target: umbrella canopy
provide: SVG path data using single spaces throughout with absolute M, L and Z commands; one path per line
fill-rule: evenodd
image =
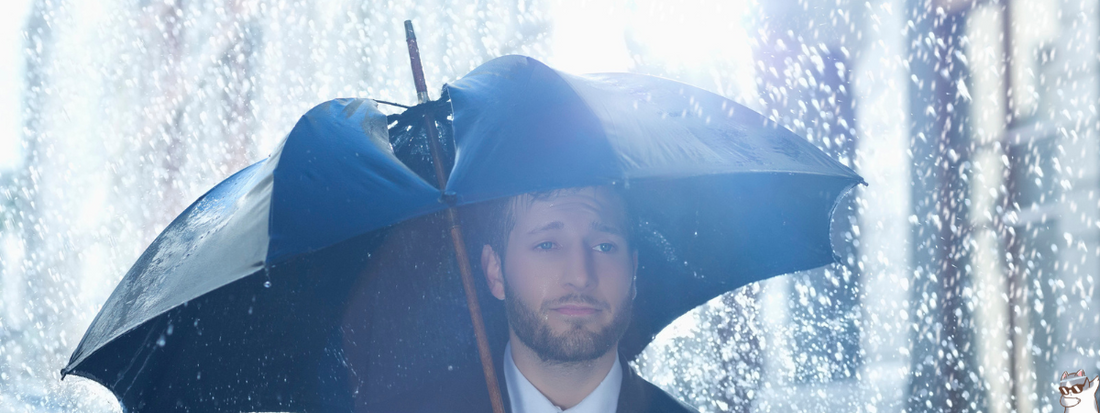
M 804 140 L 749 109 L 710 92 L 665 79 L 629 74 L 568 75 L 521 55 L 492 60 L 445 88 L 443 98 L 389 119 L 368 100 L 344 99 L 323 103 L 305 114 L 273 155 L 223 181 L 183 212 L 151 245 L 120 283 L 88 330 L 63 373 L 89 377 L 110 389 L 129 411 L 345 411 L 421 385 L 444 374 L 479 368 L 470 322 L 441 210 L 534 191 L 597 185 L 619 185 L 637 224 L 639 263 L 634 319 L 619 349 L 632 359 L 674 318 L 725 292 L 766 277 L 832 263 L 829 222 L 839 196 L 863 179 Z M 437 190 L 420 131 L 407 120 L 435 108 L 444 134 L 453 137 L 453 163 L 445 189 Z M 489 335 L 500 345 L 507 335 L 501 308 L 482 287 Z

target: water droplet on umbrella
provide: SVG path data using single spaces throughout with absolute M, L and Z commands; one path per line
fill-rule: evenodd
M 157 340 L 156 343 L 158 347 L 164 347 L 166 343 L 166 341 L 165 336 L 161 335 Z
M 271 282 L 269 281 L 265 281 L 263 285 L 264 285 L 265 288 L 270 288 L 271 286 Z

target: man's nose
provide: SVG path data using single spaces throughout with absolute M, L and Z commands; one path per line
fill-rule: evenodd
M 564 275 L 563 284 L 567 287 L 578 290 L 584 290 L 595 287 L 598 282 L 593 254 L 586 248 L 582 246 L 573 250 L 569 256 L 570 264 L 566 269 L 566 274 Z

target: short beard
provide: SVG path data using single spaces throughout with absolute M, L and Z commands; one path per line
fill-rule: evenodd
M 609 325 L 596 332 L 586 331 L 583 323 L 574 323 L 569 331 L 555 336 L 545 318 L 519 300 L 506 281 L 504 282 L 506 315 L 512 329 L 519 340 L 537 354 L 543 362 L 549 362 L 565 364 L 589 361 L 599 358 L 615 347 L 629 326 L 632 314 L 632 297 L 628 296 L 618 308 Z M 588 296 L 578 295 L 569 295 L 558 301 L 579 302 L 596 304 L 595 300 Z

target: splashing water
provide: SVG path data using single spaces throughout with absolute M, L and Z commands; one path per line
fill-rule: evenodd
M 0 70 L 0 90 L 18 100 L 0 105 L 0 124 L 18 126 L 0 131 L 0 408 L 13 412 L 120 411 L 112 396 L 92 381 L 57 374 L 113 288 L 140 253 L 182 209 L 220 180 L 269 154 L 302 113 L 319 102 L 338 97 L 365 97 L 407 104 L 416 101 L 400 26 L 405 18 L 415 21 L 431 93 L 492 57 L 522 53 L 569 71 L 629 71 L 667 77 L 699 86 L 754 108 L 859 172 L 869 181 L 842 202 L 832 226 L 837 265 L 783 276 L 727 293 L 674 322 L 633 364 L 642 375 L 703 412 L 742 411 L 1053 411 L 1058 408 L 1057 373 L 1084 369 L 1092 376 L 1100 369 L 1100 311 L 1094 292 L 1100 265 L 1100 133 L 1098 124 L 1100 1 L 923 2 L 918 0 L 725 2 L 602 1 L 576 5 L 550 1 L 294 2 L 115 2 L 28 1 L 5 36 L 17 73 Z M 154 341 L 159 346 L 172 345 L 172 329 Z

